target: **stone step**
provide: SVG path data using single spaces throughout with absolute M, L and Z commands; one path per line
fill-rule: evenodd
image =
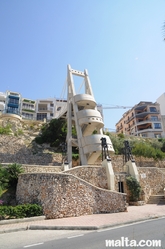
M 147 203 L 150 204 L 165 204 L 165 199 L 164 195 L 154 195 L 150 196 L 150 197 Z

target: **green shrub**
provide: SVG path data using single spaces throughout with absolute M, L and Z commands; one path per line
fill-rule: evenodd
M 14 164 L 9 164 L 6 168 L 6 170 L 8 174 L 8 186 L 16 189 L 17 184 L 18 180 L 19 173 L 20 174 L 24 172 L 24 171 L 21 164 L 13 163 Z
M 22 169 L 22 165 L 15 163 L 14 164 L 10 164 L 4 167 L 5 166 L 0 165 L 0 189 L 3 190 L 9 188 L 17 189 L 16 188 L 19 174 L 24 172 L 23 167 Z
M 22 129 L 18 129 L 17 134 L 19 135 L 23 135 L 23 130 Z
M 113 145 L 113 147 L 115 151 L 115 153 L 116 155 L 123 154 L 124 145 L 124 141 L 123 134 L 121 136 L 117 136 L 110 133 L 109 132 L 109 136 Z
M 19 205 L 12 207 L 14 206 L 0 206 L 0 220 L 4 219 L 21 218 L 31 217 L 43 215 L 42 207 L 40 205 L 36 204 L 22 204 L 24 205 Z
M 9 183 L 8 176 L 8 171 L 7 173 L 6 168 L 1 165 L 0 166 L 0 187 L 1 191 L 0 192 L 1 192 L 8 187 L 8 181 Z
M 155 145 L 154 147 L 152 143 L 140 141 L 141 142 L 136 142 L 133 147 L 132 152 L 133 155 L 146 157 L 147 158 L 154 158 L 156 160 L 160 159 L 161 161 L 164 157 L 165 159 L 165 153 L 161 151 L 160 147 L 155 143 Z
M 72 159 L 74 160 L 78 160 L 79 158 L 79 154 L 76 154 L 72 153 Z
M 6 127 L 0 126 L 0 134 L 3 135 L 7 135 L 11 134 L 11 126 L 9 123 L 8 125 L 4 126 Z
M 132 176 L 128 176 L 126 179 L 126 183 L 130 192 L 131 195 L 130 198 L 131 201 L 137 201 L 139 199 L 141 191 L 141 187 L 139 183 L 136 178 Z

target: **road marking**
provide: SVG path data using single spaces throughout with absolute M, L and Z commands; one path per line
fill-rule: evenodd
M 98 232 L 102 232 L 110 230 L 112 230 L 125 227 L 134 225 L 143 223 L 150 222 L 161 219 L 164 219 L 165 217 L 164 216 L 162 217 L 155 217 L 157 216 L 150 218 L 152 219 L 140 221 L 135 222 L 122 225 L 117 225 L 113 227 L 105 228 L 106 229 L 103 228 L 99 230 L 96 231 Z
M 33 244 L 24 246 L 24 248 L 26 248 L 36 246 L 43 244 L 45 243 L 36 243 L 38 244 Z
M 81 234 L 77 235 L 68 237 L 66 238 L 70 239 L 82 236 L 84 236 L 84 234 Z

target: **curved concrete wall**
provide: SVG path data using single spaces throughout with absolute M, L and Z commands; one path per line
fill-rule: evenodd
M 110 151 L 114 152 L 113 146 L 109 137 L 105 135 L 97 134 L 93 134 L 95 135 L 87 136 L 83 137 L 82 140 L 82 144 L 85 155 L 86 154 L 96 151 L 100 151 L 101 154 L 102 148 L 101 143 L 101 139 L 102 137 L 106 138 L 108 149 Z
M 86 110 L 82 110 L 78 112 L 77 113 L 77 118 L 80 126 L 84 124 L 88 124 L 90 123 L 95 125 L 99 125 L 99 126 L 101 129 L 104 125 L 102 117 L 99 111 L 90 109 L 84 109 Z
M 93 96 L 92 96 L 88 94 L 78 94 L 74 96 L 74 100 L 76 104 L 77 103 L 78 106 L 90 107 L 92 109 L 96 107 L 96 102 Z

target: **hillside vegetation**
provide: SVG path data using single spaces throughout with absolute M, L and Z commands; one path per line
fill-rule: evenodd
M 147 138 L 131 136 L 124 136 L 124 134 L 119 134 L 111 133 L 107 132 L 106 135 L 108 135 L 112 142 L 116 155 L 123 155 L 124 141 L 128 140 L 134 156 L 140 157 L 153 158 L 156 160 L 163 160 L 165 157 L 165 139 L 163 138 L 157 139 L 159 138 Z M 61 152 L 62 146 L 66 142 L 67 130 L 67 123 L 65 119 L 54 119 L 47 123 L 39 124 L 39 126 L 29 124 L 30 130 L 30 135 L 32 135 L 35 142 L 39 144 L 50 144 L 50 146 L 54 148 L 55 151 Z M 0 134 L 11 135 L 13 124 L 8 123 L 4 126 L 0 126 Z M 19 136 L 27 136 L 27 126 L 24 132 L 24 126 L 20 127 L 23 129 L 17 129 L 14 135 Z M 76 134 L 76 130 L 74 126 L 72 129 L 72 134 L 75 138 Z M 73 155 L 79 154 L 77 148 L 73 148 Z M 38 128 L 37 133 L 35 132 Z M 36 134 L 36 136 L 33 135 Z
M 165 157 L 165 139 L 161 138 L 162 139 L 152 138 L 147 138 L 131 136 L 125 136 L 122 134 L 117 134 L 119 135 L 108 133 L 105 134 L 108 135 L 109 135 L 113 144 L 115 152 L 117 155 L 123 154 L 124 142 L 126 140 L 128 140 L 131 148 L 132 150 L 132 154 L 138 157 L 141 157 L 152 158 L 156 160 L 163 160 Z
M 131 136 L 124 136 L 124 134 L 115 134 L 107 132 L 106 135 L 108 135 L 110 138 L 114 147 L 115 153 L 116 155 L 120 155 L 123 154 L 124 145 L 124 141 L 128 139 L 130 146 L 132 150 L 132 154 L 136 156 L 142 156 L 148 158 L 153 158 L 156 160 L 163 160 L 165 157 L 165 139 L 161 138 L 162 139 L 152 138 L 147 138 Z M 58 119 L 60 120 L 53 120 L 49 123 L 44 125 L 41 129 L 40 135 L 36 137 L 35 141 L 40 144 L 45 143 L 49 143 L 54 147 L 60 147 L 58 146 L 66 141 L 67 131 L 67 125 L 66 120 L 62 119 Z M 72 131 L 74 137 L 75 135 L 76 137 L 76 131 L 74 127 Z

